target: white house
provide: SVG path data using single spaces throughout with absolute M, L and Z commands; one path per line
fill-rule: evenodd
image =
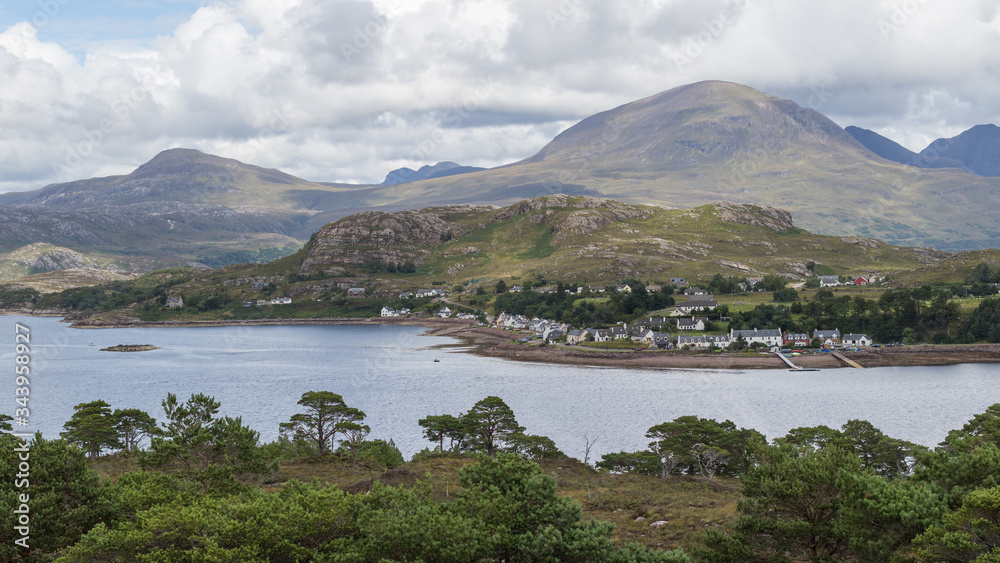
M 717 348 L 724 349 L 729 347 L 731 343 L 731 340 L 728 335 L 722 334 L 724 335 L 708 335 L 707 337 L 710 342 L 714 343 Z
M 683 330 L 704 331 L 706 326 L 709 321 L 707 317 L 692 317 L 689 319 L 678 319 L 677 324 L 678 330 Z
M 713 345 L 717 348 L 728 348 L 730 341 L 729 336 L 723 335 L 693 336 L 682 335 L 677 335 L 677 345 L 679 349 L 685 346 L 696 349 L 710 349 Z
M 693 311 L 704 310 L 710 311 L 716 309 L 718 305 L 714 297 L 710 295 L 697 295 L 688 301 L 677 305 L 675 314 L 680 315 L 690 315 Z
M 838 328 L 833 330 L 816 330 L 813 335 L 813 337 L 819 339 L 823 346 L 830 346 L 839 345 L 841 342 L 841 334 Z
M 655 339 L 655 331 L 649 328 L 644 328 L 631 336 L 632 341 L 641 342 L 652 344 Z
M 167 298 L 165 306 L 168 308 L 179 308 L 183 307 L 183 301 L 182 297 L 178 296 L 172 296 Z
M 497 326 L 503 328 L 519 330 L 528 329 L 531 323 L 531 321 L 522 315 L 512 315 L 502 312 L 500 316 L 496 320 Z
M 611 331 L 614 339 L 629 339 L 630 335 L 629 331 L 623 326 L 616 326 L 611 329 Z
M 397 316 L 396 310 L 388 306 L 384 306 L 381 310 L 381 317 L 393 317 Z
M 450 318 L 452 315 L 452 311 L 447 307 L 443 307 L 436 313 L 439 317 L 444 319 L 446 318 Z
M 835 275 L 822 275 L 818 276 L 820 287 L 836 286 L 840 285 L 839 276 Z
M 611 329 L 599 329 L 595 331 L 594 342 L 607 342 L 613 340 L 614 336 Z
M 865 334 L 847 334 L 843 336 L 842 341 L 845 346 L 862 347 L 870 346 L 872 344 L 872 340 Z
M 755 328 L 752 330 L 730 330 L 730 342 L 736 342 L 741 336 L 748 345 L 756 343 L 761 343 L 769 346 L 781 346 L 783 342 L 782 339 L 782 331 L 779 329 L 759 329 Z

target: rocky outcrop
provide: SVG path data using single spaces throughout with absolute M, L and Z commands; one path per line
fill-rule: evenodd
M 787 232 L 794 228 L 791 214 L 787 211 L 767 206 L 735 203 L 722 201 L 714 203 L 715 212 L 718 217 L 725 221 L 753 226 L 768 228 L 780 232 Z
M 128 345 L 120 344 L 106 348 L 102 348 L 101 351 L 124 352 L 136 352 L 156 350 L 161 348 L 155 346 L 146 344 L 142 345 Z
M 871 248 L 878 248 L 882 243 L 875 239 L 860 237 L 842 237 L 840 240 L 845 243 L 857 245 L 866 247 Z
M 471 229 L 467 226 L 446 220 L 440 213 L 429 211 L 403 211 L 398 213 L 365 212 L 350 216 L 325 226 L 315 236 L 301 267 L 302 271 L 312 271 L 330 264 L 363 264 L 375 262 L 386 264 L 402 264 L 409 261 L 419 267 L 430 253 L 423 246 L 440 245 L 457 236 L 461 236 Z
M 39 256 L 32 262 L 31 267 L 35 270 L 41 272 L 64 269 L 89 267 L 93 265 L 90 261 L 80 254 L 71 250 L 65 249 L 59 249 Z
M 553 243 L 558 245 L 574 234 L 588 234 L 596 232 L 615 222 L 649 218 L 655 213 L 653 209 L 628 205 L 612 200 L 589 198 L 578 198 L 569 207 L 582 209 L 572 212 L 559 223 L 553 226 L 553 230 L 557 235 Z
M 754 271 L 753 268 L 741 263 L 732 261 L 724 260 L 720 260 L 715 262 L 721 266 L 742 272 L 750 273 Z

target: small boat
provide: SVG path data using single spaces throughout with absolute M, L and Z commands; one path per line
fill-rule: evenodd
M 95 342 L 91 341 L 90 341 L 88 345 L 91 346 L 96 346 Z
M 438 359 L 434 359 L 433 362 L 438 363 L 441 361 Z

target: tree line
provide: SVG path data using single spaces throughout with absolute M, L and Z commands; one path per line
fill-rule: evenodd
M 702 535 L 702 544 L 693 553 L 696 560 L 708 563 L 821 561 L 922 562 L 991 562 L 1000 552 L 1000 406 L 996 403 L 957 430 L 952 430 L 937 448 L 932 449 L 887 436 L 865 420 L 850 420 L 838 430 L 824 426 L 795 428 L 769 445 L 757 431 L 737 428 L 732 422 L 686 416 L 650 428 L 645 436 L 651 440 L 648 450 L 606 454 L 596 466 L 612 472 L 648 474 L 668 478 L 675 475 L 728 476 L 739 478 L 743 495 L 730 531 L 709 530 Z
M 300 411 L 281 424 L 279 443 L 260 444 L 259 435 L 236 418 L 218 416 L 219 402 L 205 394 L 194 394 L 185 402 L 170 393 L 162 402 L 164 421 L 159 424 L 130 410 L 113 410 L 103 401 L 80 403 L 59 440 L 47 440 L 37 433 L 31 445 L 31 545 L 27 551 L 13 544 L 16 514 L 4 511 L 5 525 L 0 532 L 0 558 L 10 561 L 87 561 L 128 560 L 173 561 L 603 561 L 627 563 L 690 563 L 689 557 L 680 551 L 652 551 L 635 544 L 619 547 L 612 539 L 613 524 L 583 520 L 579 502 L 556 495 L 556 480 L 517 451 L 533 444 L 502 399 L 488 397 L 460 416 L 463 455 L 481 451 L 476 463 L 460 470 L 460 492 L 444 500 L 433 497 L 429 481 L 419 481 L 412 487 L 390 487 L 374 482 L 367 491 L 350 493 L 328 483 L 288 481 L 275 493 L 264 492 L 259 485 L 276 479 L 277 461 L 290 455 L 354 463 L 378 440 L 367 440 L 366 413 L 345 403 L 340 395 L 326 391 L 309 391 L 299 399 Z M 85 459 L 114 448 L 137 457 L 141 469 L 104 481 L 88 468 Z M 18 471 L 16 450 L 22 443 L 11 435 L 10 417 L 0 414 L 0 471 L 11 476 Z M 13 509 L 21 500 L 12 478 L 0 483 L 2 504 Z M 545 455 L 554 455 L 552 442 L 546 438 Z M 149 437 L 148 450 L 137 446 L 142 436 Z M 427 423 L 428 434 L 438 440 L 433 423 Z M 380 442 L 399 456 L 395 445 Z
M 866 333 L 878 342 L 900 342 L 933 341 L 937 343 L 958 342 L 962 335 L 951 333 L 949 325 L 960 318 L 960 308 L 951 300 L 951 290 L 924 288 L 887 290 L 877 299 L 870 299 L 859 296 L 836 296 L 830 289 L 820 288 L 812 300 L 784 305 L 760 304 L 750 311 L 733 313 L 729 328 L 740 330 L 756 328 L 780 328 L 787 332 L 811 332 L 817 329 L 829 330 L 838 329 L 843 333 Z
M 258 434 L 236 418 L 218 416 L 219 402 L 199 393 L 182 402 L 171 393 L 162 402 L 164 420 L 157 425 L 147 414 L 97 401 L 78 405 L 60 440 L 47 440 L 36 434 L 31 447 L 31 550 L 14 546 L 15 508 L 23 491 L 7 478 L 0 485 L 6 526 L 0 529 L 0 558 L 11 561 L 184 560 L 297 561 L 648 561 L 692 563 L 808 561 L 993 561 L 1000 548 L 1000 404 L 993 405 L 930 449 L 888 436 L 864 420 L 851 420 L 838 429 L 822 426 L 796 428 L 769 443 L 761 433 L 726 422 L 686 415 L 648 428 L 646 451 L 608 453 L 596 464 L 598 471 L 652 475 L 659 479 L 734 478 L 743 496 L 729 528 L 707 530 L 690 554 L 614 544 L 611 524 L 583 519 L 579 502 L 555 494 L 556 482 L 529 458 L 564 457 L 547 438 L 529 436 L 500 397 L 487 397 L 459 415 L 430 415 L 418 421 L 432 447 L 414 457 L 476 455 L 476 463 L 461 470 L 461 492 L 443 499 L 434 496 L 427 480 L 410 487 L 371 486 L 354 494 L 327 483 L 286 481 L 276 492 L 265 492 L 259 485 L 279 480 L 277 461 L 299 456 L 339 463 L 381 463 L 364 452 L 395 450 L 397 457 L 386 465 L 403 464 L 393 444 L 370 439 L 364 413 L 330 391 L 309 391 L 299 399 L 300 410 L 282 424 L 279 442 L 261 445 Z M 86 458 L 114 448 L 138 459 L 140 469 L 105 481 L 87 467 Z M 0 470 L 9 477 L 19 472 L 9 417 L 0 414 Z

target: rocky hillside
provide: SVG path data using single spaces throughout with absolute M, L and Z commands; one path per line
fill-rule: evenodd
M 87 256 L 73 250 L 44 243 L 36 243 L 21 247 L 7 253 L 0 253 L 0 282 L 9 281 L 23 276 L 56 270 L 75 268 L 91 268 L 107 265 L 107 261 L 98 256 Z
M 676 277 L 705 282 L 715 275 L 749 277 L 778 274 L 793 280 L 803 280 L 819 271 L 843 275 L 877 274 L 887 278 L 889 285 L 963 281 L 980 262 L 1000 263 L 1000 251 L 946 252 L 923 248 L 896 247 L 875 239 L 853 236 L 838 237 L 815 234 L 795 226 L 788 211 L 766 206 L 724 201 L 688 209 L 626 204 L 611 199 L 557 195 L 524 200 L 505 207 L 460 205 L 391 213 L 363 212 L 323 226 L 299 252 L 265 264 L 236 264 L 213 270 L 171 269 L 151 273 L 111 291 L 119 299 L 142 296 L 144 313 L 156 319 L 165 314 L 161 306 L 147 301 L 151 290 L 184 295 L 186 302 L 199 303 L 217 297 L 231 305 L 273 296 L 292 298 L 294 307 L 274 311 L 236 306 L 225 313 L 242 319 L 278 313 L 296 316 L 374 315 L 371 301 L 342 299 L 347 288 L 365 287 L 365 297 L 394 298 L 401 292 L 421 287 L 463 286 L 466 293 L 491 294 L 498 279 L 515 286 L 519 280 L 605 285 L 633 278 L 661 285 Z
M 406 262 L 415 264 L 414 278 L 462 282 L 537 275 L 550 279 L 574 279 L 608 283 L 626 278 L 657 279 L 673 277 L 697 278 L 717 273 L 751 275 L 782 273 L 794 279 L 810 275 L 805 264 L 815 261 L 843 274 L 888 273 L 936 264 L 951 254 L 923 248 L 899 248 L 865 237 L 828 237 L 797 229 L 787 211 L 765 206 L 724 202 L 683 210 L 628 204 L 606 199 L 558 195 L 527 200 L 506 207 L 454 206 L 390 213 L 367 212 L 342 219 L 323 227 L 299 254 L 302 275 L 352 275 L 358 278 L 402 277 L 396 268 Z
M 124 281 L 137 278 L 138 274 L 128 273 L 90 268 L 68 268 L 20 277 L 2 286 L 8 288 L 29 287 L 43 294 L 54 293 L 77 287 L 88 287 L 115 281 Z

